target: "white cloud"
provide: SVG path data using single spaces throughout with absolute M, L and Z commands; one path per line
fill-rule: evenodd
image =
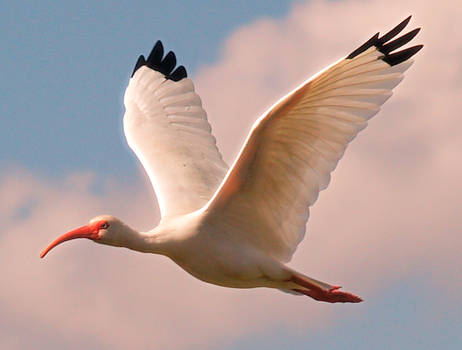
M 348 0 L 341 2 L 319 1 L 296 5 L 287 17 L 279 20 L 260 20 L 239 29 L 226 42 L 220 59 L 215 65 L 202 68 L 195 79 L 226 158 L 231 161 L 255 118 L 277 98 L 326 65 L 351 51 L 377 31 L 385 32 L 410 13 L 415 15 L 410 26 L 422 26 L 423 30 L 416 41 L 426 45 L 393 97 L 353 144 L 335 172 L 331 185 L 312 210 L 307 237 L 298 250 L 292 265 L 315 277 L 342 285 L 368 299 L 373 298 L 377 290 L 404 279 L 417 271 L 426 270 L 429 285 L 447 294 L 451 301 L 460 305 L 454 294 L 462 285 L 454 266 L 460 265 L 461 228 L 460 217 L 462 190 L 461 145 L 462 40 L 451 40 L 459 33 L 454 28 L 461 16 L 448 1 L 430 5 L 422 1 L 394 2 Z M 164 258 L 96 245 L 88 241 L 72 241 L 55 250 L 42 262 L 37 255 L 55 236 L 84 223 L 97 214 L 112 213 L 137 228 L 145 229 L 157 221 L 153 214 L 155 207 L 145 186 L 126 188 L 113 180 L 103 182 L 105 189 L 98 195 L 93 194 L 92 174 L 76 174 L 58 181 L 49 181 L 17 169 L 0 178 L 0 221 L 3 225 L 0 240 L 0 272 L 5 282 L 0 291 L 0 326 L 0 347 L 9 349 L 41 346 L 117 348 L 198 348 L 282 324 L 290 327 L 304 329 L 323 325 L 336 306 L 316 303 L 307 298 L 295 297 L 268 290 L 233 290 L 207 285 L 192 278 Z M 352 307 L 367 313 L 367 302 Z

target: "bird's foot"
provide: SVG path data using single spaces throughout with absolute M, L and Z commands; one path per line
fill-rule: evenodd
M 293 289 L 296 291 L 303 294 L 311 297 L 316 300 L 321 301 L 332 303 L 342 302 L 343 303 L 358 303 L 364 301 L 360 297 L 348 292 L 340 291 L 341 286 L 335 286 L 328 290 L 317 289 L 315 290 L 311 290 Z

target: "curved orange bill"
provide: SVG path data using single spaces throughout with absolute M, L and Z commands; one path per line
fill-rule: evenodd
M 83 226 L 68 232 L 59 237 L 55 240 L 40 254 L 40 258 L 43 258 L 51 249 L 60 244 L 66 241 L 79 238 L 98 239 L 98 233 L 94 227 L 87 225 Z

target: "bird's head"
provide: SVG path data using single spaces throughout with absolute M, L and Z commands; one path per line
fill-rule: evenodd
M 66 241 L 78 238 L 85 238 L 93 240 L 95 242 L 108 245 L 119 246 L 124 246 L 124 242 L 127 238 L 127 233 L 130 229 L 118 219 L 109 215 L 102 215 L 91 219 L 89 223 L 66 233 L 62 235 L 55 240 L 41 253 L 40 257 L 42 258 L 54 247 Z

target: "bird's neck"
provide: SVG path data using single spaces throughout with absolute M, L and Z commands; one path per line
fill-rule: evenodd
M 167 232 L 157 229 L 147 232 L 139 232 L 127 226 L 127 230 L 125 235 L 126 239 L 122 242 L 121 246 L 137 251 L 146 253 L 150 253 L 166 255 L 168 248 L 168 238 Z
M 158 226 L 148 232 L 139 232 L 126 226 L 127 231 L 125 235 L 126 239 L 123 243 L 123 246 L 136 251 L 166 255 L 172 258 L 174 254 L 182 244 L 196 234 L 197 228 L 201 221 L 201 216 L 194 213 L 191 214 L 162 218 Z
M 122 222 L 118 222 L 118 228 L 110 236 L 106 237 L 104 236 L 97 240 L 94 240 L 96 243 L 119 247 L 123 247 L 140 252 L 160 254 L 166 255 L 166 248 L 167 238 L 166 232 L 157 229 L 147 232 L 140 232 L 130 227 Z

